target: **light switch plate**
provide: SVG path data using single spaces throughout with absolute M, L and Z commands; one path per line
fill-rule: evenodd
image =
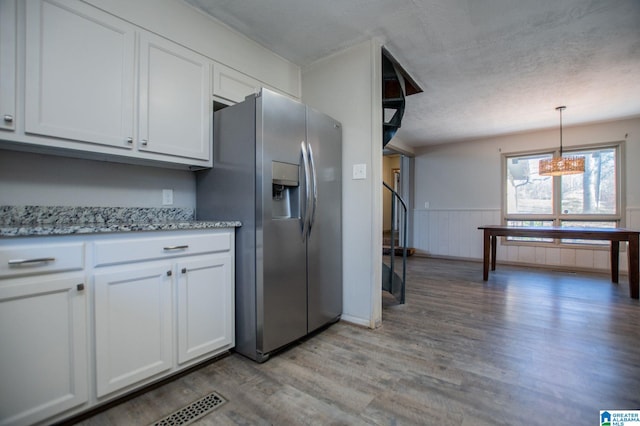
M 366 179 L 366 164 L 354 164 L 353 167 L 353 175 L 352 179 L 356 180 L 361 179 Z
M 173 190 L 171 189 L 163 189 L 162 192 L 162 205 L 173 205 Z

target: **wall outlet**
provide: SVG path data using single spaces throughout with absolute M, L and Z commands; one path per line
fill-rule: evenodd
M 173 190 L 171 189 L 163 189 L 162 192 L 162 205 L 173 205 Z
M 430 205 L 430 204 L 428 201 L 424 203 L 424 207 L 425 209 L 429 209 Z

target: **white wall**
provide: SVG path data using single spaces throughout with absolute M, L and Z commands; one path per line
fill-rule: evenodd
M 330 115 L 342 123 L 343 143 L 343 271 L 344 294 L 343 319 L 373 328 L 381 323 L 382 199 L 382 133 L 380 44 L 374 41 L 368 41 L 324 59 L 302 70 L 302 85 L 303 101 L 313 107 Z M 363 180 L 352 180 L 352 168 L 354 164 L 367 164 L 367 177 Z
M 62 157 L 31 153 L 0 150 L 0 205 L 86 206 L 105 207 L 162 207 L 162 189 L 174 189 L 174 204 L 170 207 L 195 208 L 195 178 L 192 172 L 186 171 Z
M 547 130 L 423 148 L 417 151 L 415 162 L 415 199 L 413 243 L 418 251 L 431 255 L 481 259 L 482 255 L 481 231 L 477 230 L 478 225 L 501 224 L 501 154 L 505 153 L 557 147 L 559 143 L 558 129 Z M 627 227 L 640 230 L 640 128 L 640 118 L 563 128 L 563 146 L 625 141 L 625 188 Z M 609 266 L 608 250 L 549 248 L 511 245 L 507 246 L 498 245 L 497 260 L 514 262 L 560 266 L 569 268 L 607 270 Z M 626 253 L 622 253 L 620 268 L 626 271 L 627 267 Z M 429 208 L 424 208 L 425 202 L 429 202 Z

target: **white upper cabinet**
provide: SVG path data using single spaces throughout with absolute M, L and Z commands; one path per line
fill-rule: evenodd
M 203 167 L 211 166 L 211 60 L 189 49 L 142 29 L 80 1 L 70 0 L 27 0 L 26 11 L 25 135 L 39 138 L 26 141 L 43 145 L 157 161 Z
M 16 4 L 15 0 L 0 0 L 0 129 L 11 130 L 15 130 L 16 73 Z
M 224 103 L 237 103 L 245 100 L 246 96 L 259 93 L 262 88 L 267 88 L 283 95 L 298 100 L 290 94 L 262 82 L 243 73 L 226 66 L 219 63 L 214 63 L 212 75 L 214 99 L 220 100 Z
M 21 149 L 94 159 L 179 168 L 205 168 L 213 166 L 211 148 L 214 99 L 226 104 L 239 102 L 266 86 L 292 97 L 299 94 L 299 68 L 177 0 L 140 0 L 133 3 L 108 0 L 0 0 L 0 132 L 0 148 Z
M 30 0 L 27 2 L 26 43 L 25 132 L 130 149 L 132 145 L 133 130 L 134 80 L 134 26 L 78 1 Z
M 213 92 L 214 96 L 237 103 L 243 101 L 246 96 L 259 92 L 262 86 L 260 82 L 246 75 L 216 62 L 213 67 Z
M 163 38 L 145 32 L 140 36 L 139 110 L 139 150 L 205 160 L 210 159 L 211 121 L 212 108 L 211 104 L 210 61 L 205 57 Z

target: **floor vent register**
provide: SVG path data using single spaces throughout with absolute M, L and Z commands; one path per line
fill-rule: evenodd
M 220 395 L 215 392 L 213 392 L 199 399 L 161 419 L 151 424 L 151 426 L 181 426 L 190 424 L 196 420 L 208 414 L 222 405 L 227 401 Z

